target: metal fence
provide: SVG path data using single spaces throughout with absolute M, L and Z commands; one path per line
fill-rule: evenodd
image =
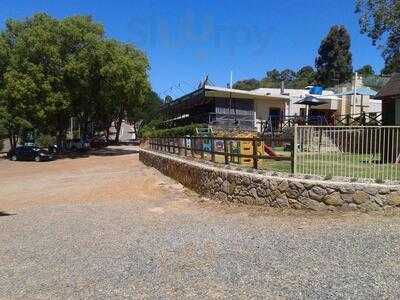
M 364 178 L 386 181 L 384 180 L 396 181 L 400 181 L 400 126 L 373 126 L 369 127 L 359 126 L 295 126 L 294 135 L 294 173 L 327 176 L 340 176 L 357 179 Z

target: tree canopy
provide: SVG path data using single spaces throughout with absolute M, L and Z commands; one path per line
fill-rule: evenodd
M 364 65 L 364 66 L 357 70 L 356 71 L 358 74 L 363 76 L 363 78 L 365 78 L 370 76 L 375 75 L 375 71 L 374 71 L 372 66 L 370 65 Z
M 138 121 L 132 111 L 143 109 L 150 89 L 148 78 L 149 64 L 146 55 L 131 44 L 125 44 L 105 37 L 103 26 L 95 22 L 88 16 L 74 16 L 59 20 L 40 13 L 24 20 L 7 20 L 5 28 L 0 34 L 0 125 L 6 130 L 12 146 L 16 145 L 19 133 L 25 128 L 33 127 L 43 133 L 57 136 L 59 143 L 65 138 L 70 118 L 74 117 L 82 124 L 93 124 L 97 130 L 107 130 L 113 121 L 118 128 L 123 119 L 131 118 L 132 121 Z
M 264 88 L 280 88 L 283 81 L 285 83 L 285 87 L 288 88 L 302 89 L 315 83 L 315 71 L 312 66 L 304 66 L 296 72 L 290 69 L 286 69 L 282 71 L 275 69 L 266 72 L 266 76 L 260 80 L 254 79 L 247 79 L 236 82 L 233 86 L 233 88 L 244 90 L 252 90 L 263 87 Z
M 360 16 L 359 21 L 361 32 L 371 38 L 373 45 L 377 45 L 383 50 L 382 52 L 385 62 L 385 66 L 381 73 L 386 74 L 390 74 L 396 72 L 400 72 L 400 1 L 396 0 L 356 0 L 356 12 Z
M 260 83 L 259 80 L 253 78 L 251 79 L 247 79 L 238 81 L 232 85 L 234 89 L 247 90 L 247 91 L 254 90 L 260 87 Z
M 322 40 L 315 63 L 317 71 L 316 80 L 317 78 L 318 83 L 328 87 L 344 83 L 350 80 L 353 72 L 352 65 L 352 55 L 350 51 L 351 41 L 350 36 L 346 28 L 343 26 L 334 25 L 330 30 L 327 36 Z

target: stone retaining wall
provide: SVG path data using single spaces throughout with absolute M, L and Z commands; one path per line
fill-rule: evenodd
M 143 163 L 156 169 L 202 195 L 212 198 L 234 202 L 275 207 L 316 210 L 321 211 L 327 210 L 354 211 L 376 211 L 400 208 L 400 188 L 396 186 L 387 186 L 375 184 L 349 183 L 339 183 L 327 181 L 317 181 L 293 178 L 284 178 L 273 176 L 269 176 L 220 168 L 181 158 L 177 156 L 141 149 L 139 153 L 139 158 Z

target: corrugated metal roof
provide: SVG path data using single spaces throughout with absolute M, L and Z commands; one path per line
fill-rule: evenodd
M 233 97 L 237 97 L 245 99 L 247 98 L 250 99 L 262 99 L 266 100 L 273 99 L 277 100 L 288 101 L 290 96 L 286 95 L 280 95 L 282 94 L 276 95 L 262 94 L 255 91 L 249 91 L 220 87 L 205 85 L 204 88 L 207 96 L 211 93 L 215 95 L 214 96 L 218 95 L 222 97 L 222 96 L 229 97 L 230 93 Z
M 356 88 L 356 94 L 361 95 L 372 96 L 376 96 L 377 92 L 374 90 L 368 87 L 363 86 L 363 87 Z M 354 95 L 354 91 L 347 91 L 347 92 L 336 94 L 336 96 Z
M 400 74 L 394 74 L 389 81 L 378 93 L 375 98 L 382 98 L 396 96 L 400 96 Z
M 311 95 L 310 93 L 310 90 L 306 89 L 284 89 L 284 95 L 288 96 L 292 99 L 296 98 L 301 99 Z M 264 95 L 276 96 L 277 97 L 281 96 L 281 89 L 277 88 L 259 88 L 252 91 L 252 92 Z M 323 90 L 322 95 L 312 95 L 313 96 L 320 99 L 333 100 L 338 100 L 338 96 L 335 96 L 333 91 Z

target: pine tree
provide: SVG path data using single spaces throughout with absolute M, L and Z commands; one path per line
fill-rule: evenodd
M 353 71 L 352 64 L 352 55 L 350 51 L 351 41 L 349 33 L 344 26 L 335 25 L 330 30 L 327 36 L 322 40 L 315 63 L 317 71 L 317 82 L 327 87 L 347 82 L 351 79 Z

